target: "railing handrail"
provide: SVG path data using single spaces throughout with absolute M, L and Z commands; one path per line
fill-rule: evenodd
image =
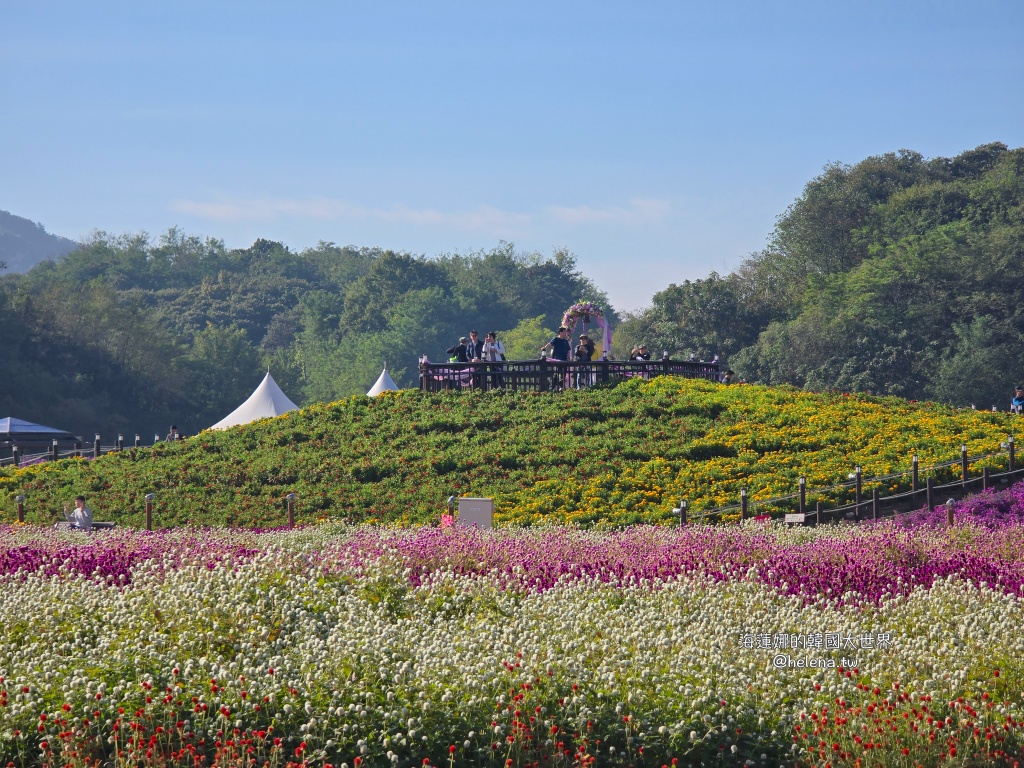
M 1024 468 L 1012 467 L 1012 453 L 1008 450 L 970 456 L 962 453 L 960 458 L 916 467 L 918 480 L 938 470 L 959 465 L 969 466 L 980 461 L 1007 456 L 1011 467 L 1004 472 L 990 472 L 974 478 L 963 477 L 948 483 L 931 485 L 932 491 L 960 488 L 965 489 L 967 485 L 986 479 L 990 481 L 1024 473 Z M 697 520 L 717 517 L 743 509 L 745 504 L 741 503 L 706 509 L 687 510 L 687 517 Z M 837 490 L 848 490 L 857 486 L 858 479 L 854 478 L 828 486 L 814 487 L 805 487 L 803 493 L 805 499 L 810 496 L 819 496 Z M 915 470 L 911 469 L 879 476 L 860 478 L 861 491 L 870 490 L 879 483 L 914 475 Z M 748 512 L 757 507 L 766 507 L 800 499 L 801 492 L 765 499 L 748 498 L 746 504 Z M 862 500 L 822 509 L 822 513 L 833 515 L 850 510 L 858 510 L 873 503 L 870 498 L 866 499 Z M 920 496 L 927 489 L 919 488 L 889 494 L 879 499 L 879 503 L 890 502 L 903 498 Z M 806 511 L 806 515 L 816 515 L 816 511 Z

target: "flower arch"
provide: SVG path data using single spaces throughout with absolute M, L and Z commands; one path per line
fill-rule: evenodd
M 561 324 L 572 333 L 578 323 L 582 323 L 582 332 L 587 333 L 588 325 L 592 322 L 602 329 L 601 348 L 602 357 L 608 358 L 611 351 L 611 330 L 609 322 L 605 316 L 603 308 L 591 302 L 580 299 L 579 301 L 567 309 L 563 316 Z

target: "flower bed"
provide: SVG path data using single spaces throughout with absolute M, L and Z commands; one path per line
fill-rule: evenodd
M 562 529 L 493 531 L 320 527 L 272 532 L 193 530 L 153 534 L 122 531 L 99 535 L 20 528 L 0 528 L 0 765 L 313 765 L 352 766 L 757 765 L 1011 765 L 1024 744 L 1024 601 L 1021 590 L 1024 490 L 964 501 L 952 529 L 923 512 L 895 523 L 785 530 L 778 526 L 652 528 L 606 533 Z
M 98 518 L 141 527 L 146 493 L 156 492 L 154 517 L 157 527 L 196 525 L 269 526 L 285 523 L 284 496 L 297 492 L 299 519 L 342 518 L 355 522 L 420 523 L 434 520 L 449 494 L 494 497 L 498 522 L 525 525 L 560 522 L 601 528 L 643 523 L 672 524 L 672 508 L 687 498 L 691 513 L 738 502 L 740 489 L 747 488 L 753 509 L 764 500 L 796 492 L 798 476 L 806 475 L 810 490 L 835 485 L 860 465 L 866 478 L 907 470 L 916 450 L 922 467 L 958 458 L 962 442 L 973 456 L 995 452 L 1021 421 L 1014 415 L 955 409 L 928 403 L 752 386 L 724 386 L 702 381 L 664 377 L 607 388 L 555 393 L 471 393 L 427 395 L 414 391 L 355 398 L 221 432 L 208 432 L 178 443 L 102 456 L 94 461 L 61 461 L 18 470 L 0 469 L 0 514 L 12 521 L 15 495 L 24 493 L 29 521 L 50 522 L 68 499 L 85 493 Z M 852 490 L 832 487 L 808 498 L 830 504 L 849 497 Z M 909 484 L 909 477 L 883 483 L 882 495 Z M 991 459 L 973 464 L 973 472 L 1001 462 Z

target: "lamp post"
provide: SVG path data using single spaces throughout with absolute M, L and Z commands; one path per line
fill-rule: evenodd
M 679 507 L 673 509 L 673 513 L 679 517 L 679 525 L 684 527 L 687 523 L 687 501 L 684 499 L 679 502 Z
M 97 432 L 94 437 L 93 450 L 93 457 L 97 459 L 100 455 L 101 449 L 101 435 Z
M 24 503 L 27 498 L 23 495 L 16 496 L 17 510 L 17 519 L 19 523 L 24 523 Z
M 952 527 L 954 523 L 954 516 L 955 500 L 950 497 L 945 504 L 947 515 L 947 524 Z

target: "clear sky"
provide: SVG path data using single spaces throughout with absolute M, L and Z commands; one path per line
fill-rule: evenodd
M 299 250 L 322 241 L 389 248 L 429 255 L 494 248 L 502 239 L 545 254 L 567 246 L 620 310 L 637 309 L 668 284 L 730 270 L 765 243 L 775 220 L 828 161 L 848 162 L 907 147 L 930 157 L 952 155 L 990 141 L 1024 146 L 1024 3 L 1020 0 L 657 2 L 255 2 L 0 2 L 0 209 L 41 222 L 53 233 L 81 239 L 93 231 L 162 233 L 172 225 L 243 248 L 262 236 Z

